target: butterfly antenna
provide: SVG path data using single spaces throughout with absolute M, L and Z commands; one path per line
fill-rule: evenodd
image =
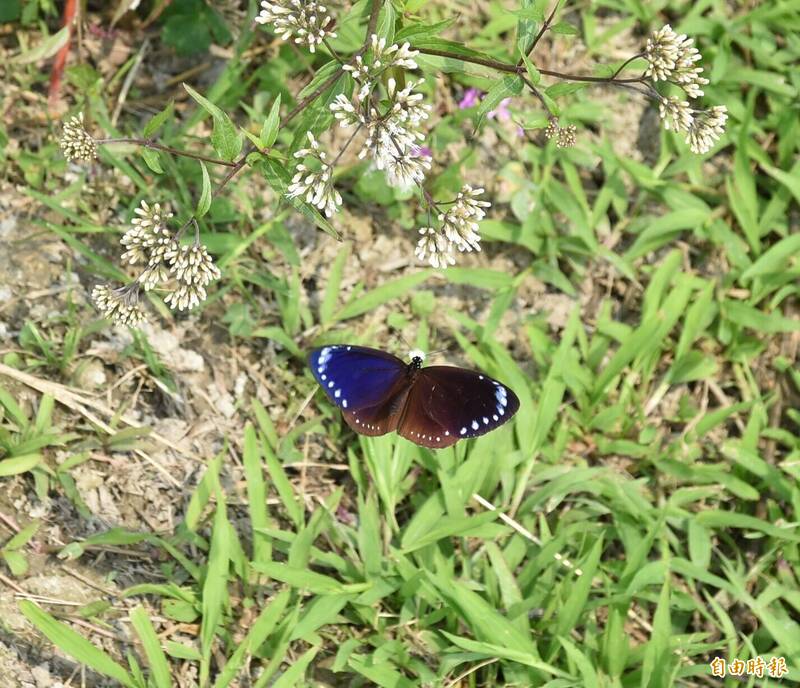
M 429 352 L 428 355 L 430 357 L 444 353 L 445 353 L 449 350 L 446 348 L 441 348 L 443 349 L 439 349 Z
M 407 351 L 412 349 L 416 347 L 412 347 L 402 334 L 399 329 L 390 326 L 390 328 L 396 337 L 400 339 L 404 344 Z
M 493 504 L 482 497 L 475 492 L 471 497 L 485 508 L 491 511 L 498 511 L 500 519 L 524 537 L 528 539 L 541 548 L 542 546 L 541 540 L 533 534 L 517 521 L 508 516 L 504 512 L 499 512 Z M 559 553 L 555 553 L 553 556 L 555 560 L 566 568 L 570 570 L 578 577 L 582 575 L 583 571 Z

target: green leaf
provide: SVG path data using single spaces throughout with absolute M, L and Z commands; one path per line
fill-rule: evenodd
M 530 5 L 516 10 L 507 9 L 504 11 L 521 19 L 534 20 L 539 22 L 544 21 L 545 16 L 544 11 L 544 5 L 541 3 L 533 3 L 527 2 L 523 4 Z
M 440 632 L 458 647 L 473 653 L 477 653 L 482 657 L 498 657 L 529 666 L 552 675 L 568 679 L 570 675 L 548 664 L 540 659 L 533 653 L 506 646 L 484 641 L 478 641 L 458 636 L 445 631 Z
M 26 557 L 17 551 L 0 550 L 0 555 L 6 563 L 12 574 L 17 577 L 20 577 L 26 574 L 28 570 L 28 563 Z
M 150 621 L 148 614 L 143 607 L 138 607 L 129 612 L 130 620 L 140 639 L 149 663 L 151 677 L 157 688 L 171 688 L 170 668 L 159 639 Z
M 301 528 L 304 521 L 304 514 L 303 507 L 300 505 L 295 497 L 293 488 L 281 464 L 273 450 L 265 438 L 263 438 L 261 444 L 265 459 L 268 472 L 274 486 L 277 491 L 283 505 L 296 528 Z
M 187 92 L 213 117 L 213 128 L 211 136 L 211 144 L 223 160 L 231 161 L 238 155 L 242 147 L 242 137 L 228 115 L 213 103 L 184 83 L 183 85 Z
M 214 683 L 214 688 L 227 688 L 236 677 L 247 658 L 253 656 L 272 634 L 281 618 L 290 598 L 290 589 L 285 589 L 273 597 L 268 604 L 260 613 L 258 617 L 250 627 L 245 637 L 228 660 Z
M 310 664 L 322 648 L 318 646 L 313 646 L 298 658 L 294 660 L 288 669 L 272 684 L 272 688 L 289 688 L 299 685 L 304 686 L 308 684 L 304 681 L 305 674 Z
M 451 18 L 430 24 L 423 22 L 409 24 L 401 28 L 394 36 L 394 42 L 401 44 L 406 41 L 412 42 L 437 35 L 446 28 L 454 23 L 455 19 Z
M 199 161 L 202 173 L 202 190 L 195 213 L 195 217 L 200 218 L 204 216 L 208 211 L 212 202 L 211 184 L 209 174 L 206 166 L 203 161 Z
M 534 0 L 523 0 L 521 13 L 527 13 L 523 16 L 518 14 L 516 45 L 518 51 L 523 58 L 527 59 L 528 54 L 532 48 L 533 42 L 538 32 L 539 22 L 543 21 L 543 7 Z M 531 16 L 532 11 L 536 16 Z
M 291 586 L 317 595 L 340 594 L 348 594 L 361 592 L 370 588 L 373 583 L 360 583 L 344 584 L 333 578 L 304 568 L 294 567 L 278 562 L 270 562 L 252 565 L 254 569 Z
M 541 80 L 541 74 L 536 68 L 526 54 L 522 54 L 521 57 L 528 73 L 531 82 L 536 86 Z
M 272 555 L 271 542 L 268 536 L 261 529 L 266 529 L 270 527 L 270 521 L 267 510 L 266 484 L 264 478 L 262 458 L 256 432 L 251 423 L 248 422 L 244 430 L 244 439 L 243 462 L 245 473 L 251 524 L 253 535 L 253 563 L 270 562 Z
M 194 647 L 173 641 L 166 641 L 164 648 L 167 653 L 173 658 L 187 660 L 199 663 L 202 659 L 200 654 L 196 648 Z
M 15 423 L 22 430 L 26 429 L 30 424 L 30 420 L 14 398 L 4 387 L 0 386 L 0 406 L 4 407 Z
M 429 277 L 432 271 L 426 269 L 386 282 L 375 289 L 351 301 L 335 315 L 335 320 L 340 321 L 355 317 L 372 310 L 378 306 L 389 301 L 403 296 L 423 282 Z
M 577 27 L 565 21 L 561 21 L 554 24 L 549 27 L 549 31 L 556 34 L 569 35 L 578 35 L 579 31 Z
M 214 518 L 207 570 L 202 592 L 202 622 L 200 636 L 202 661 L 200 665 L 200 684 L 205 685 L 208 681 L 214 637 L 223 617 L 223 612 L 227 599 L 227 582 L 232 549 L 232 543 L 229 532 L 230 528 L 227 516 L 225 496 L 217 483 L 215 487 L 217 502 Z
M 720 510 L 707 510 L 699 513 L 695 518 L 698 525 L 708 527 L 745 529 L 761 532 L 778 540 L 784 540 L 794 542 L 800 542 L 800 535 L 794 527 L 783 528 L 749 515 Z
M 601 684 L 598 677 L 597 672 L 591 659 L 565 636 L 558 636 L 558 640 L 564 648 L 569 658 L 577 667 L 581 675 L 582 679 L 581 685 L 587 688 L 600 688 Z
M 172 117 L 174 110 L 174 99 L 171 99 L 165 108 L 151 118 L 145 126 L 143 130 L 143 134 L 144 138 L 149 139 L 155 135 L 159 131 L 166 121 Z
M 721 305 L 723 314 L 733 325 L 749 328 L 764 333 L 771 334 L 800 331 L 800 320 L 786 317 L 779 313 L 767 313 L 745 303 L 729 300 L 725 300 Z
M 277 137 L 279 129 L 280 117 L 281 94 L 278 94 L 273 104 L 269 114 L 265 121 L 260 135 L 261 145 L 264 148 L 268 148 L 273 145 Z
M 17 475 L 29 471 L 40 464 L 42 458 L 41 454 L 36 453 L 34 454 L 28 454 L 8 459 L 0 460 L 0 477 L 5 477 L 13 475 Z
M 782 271 L 791 260 L 795 259 L 800 251 L 800 234 L 795 233 L 780 240 L 766 251 L 751 265 L 741 275 L 741 281 L 747 281 L 757 277 L 767 276 Z
M 667 376 L 667 381 L 671 384 L 678 384 L 698 380 L 706 379 L 714 375 L 718 368 L 717 360 L 712 356 L 706 355 L 699 351 L 690 351 L 674 362 Z
M 322 301 L 319 308 L 320 320 L 322 325 L 328 325 L 334 320 L 334 312 L 337 305 L 340 294 L 340 287 L 345 265 L 350 253 L 350 243 L 344 243 L 337 255 L 331 267 L 328 277 L 327 283 Z
M 65 26 L 56 33 L 46 38 L 34 48 L 30 49 L 11 59 L 11 62 L 15 64 L 28 64 L 49 58 L 53 56 L 64 46 L 69 42 L 70 36 L 70 26 Z
M 8 541 L 3 548 L 3 550 L 7 551 L 20 549 L 26 545 L 35 535 L 41 525 L 41 521 L 34 520 L 22 529 L 9 540 Z
M 149 169 L 158 174 L 163 174 L 164 171 L 160 163 L 160 155 L 159 151 L 146 147 L 142 147 L 140 152 Z
M 397 20 L 397 14 L 391 2 L 384 2 L 379 12 L 376 28 L 376 35 L 380 38 L 384 38 L 388 47 L 394 42 L 394 34 L 395 24 Z
M 34 626 L 62 651 L 80 663 L 85 665 L 98 672 L 115 680 L 127 688 L 138 688 L 132 676 L 108 655 L 82 636 L 63 623 L 58 621 L 30 601 L 24 600 L 18 603 L 20 611 Z
M 519 76 L 511 75 L 506 75 L 501 78 L 489 91 L 483 99 L 478 109 L 478 125 L 479 127 L 488 113 L 496 108 L 504 99 L 519 95 L 522 91 L 524 84 L 523 80 Z

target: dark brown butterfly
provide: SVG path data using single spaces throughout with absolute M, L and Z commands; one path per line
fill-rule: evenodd
M 309 356 L 309 364 L 314 376 L 331 400 L 342 409 L 345 420 L 357 432 L 365 435 L 378 436 L 393 431 L 419 445 L 431 448 L 447 447 L 462 439 L 480 436 L 498 427 L 510 419 L 519 408 L 519 401 L 515 393 L 499 382 L 481 373 L 450 366 L 431 366 L 423 368 L 424 353 L 412 350 L 410 363 L 384 351 L 353 345 L 330 345 L 313 350 Z

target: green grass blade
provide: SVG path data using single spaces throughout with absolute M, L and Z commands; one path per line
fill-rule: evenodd
M 130 620 L 142 643 L 147 657 L 150 669 L 150 675 L 157 688 L 170 688 L 172 684 L 169 664 L 158 637 L 151 623 L 148 615 L 143 607 L 138 607 L 130 612 Z
M 67 625 L 57 620 L 30 601 L 24 600 L 19 602 L 19 608 L 25 617 L 56 646 L 79 663 L 84 664 L 92 669 L 117 681 L 127 688 L 137 688 L 135 681 L 131 675 L 108 655 L 82 636 L 74 631 Z
M 202 660 L 200 666 L 200 687 L 206 686 L 209 680 L 211 655 L 214 638 L 222 619 L 227 600 L 228 575 L 231 552 L 229 537 L 230 525 L 227 518 L 226 503 L 224 494 L 218 484 L 215 487 L 217 503 L 213 526 L 208 564 L 202 594 L 202 622 L 200 635 Z
M 253 541 L 253 551 L 252 562 L 257 563 L 266 563 L 272 559 L 271 541 L 268 535 L 263 531 L 271 526 L 267 510 L 267 499 L 260 448 L 255 430 L 251 423 L 247 423 L 244 430 L 243 464 L 245 473 Z

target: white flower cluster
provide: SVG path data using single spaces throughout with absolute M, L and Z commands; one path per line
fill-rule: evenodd
M 136 326 L 144 320 L 144 312 L 139 304 L 139 289 L 138 284 L 134 283 L 114 290 L 106 284 L 97 285 L 93 290 L 92 299 L 99 310 L 103 312 L 104 317 L 124 325 Z
M 333 167 L 327 160 L 326 152 L 320 149 L 320 144 L 310 130 L 307 134 L 311 148 L 299 149 L 293 156 L 300 159 L 311 158 L 317 161 L 317 169 L 311 169 L 304 163 L 298 164 L 291 184 L 288 188 L 287 196 L 292 197 L 304 196 L 305 201 L 321 210 L 327 217 L 331 217 L 342 204 L 342 197 L 334 187 L 332 179 Z
M 411 82 L 399 89 L 394 77 L 386 81 L 387 100 L 371 99 L 372 93 L 379 83 L 378 76 L 391 67 L 417 68 L 413 58 L 419 53 L 410 49 L 409 44 L 387 46 L 385 39 L 372 35 L 367 60 L 358 55 L 354 64 L 344 67 L 361 86 L 354 100 L 340 93 L 330 105 L 330 110 L 343 128 L 365 129 L 367 135 L 358 157 L 370 156 L 378 169 L 385 171 L 390 185 L 406 188 L 422 182 L 431 165 L 427 157 L 420 154 L 420 143 L 425 139 L 419 128 L 429 116 L 430 106 L 423 103 L 423 94 L 414 92 L 419 83 Z M 316 159 L 316 164 L 311 168 L 304 162 L 298 165 L 288 191 L 289 197 L 302 197 L 330 218 L 342 204 L 342 198 L 332 185 L 333 166 L 313 134 L 308 132 L 310 147 L 296 152 L 295 157 Z
M 352 61 L 342 67 L 356 82 L 357 90 L 352 98 L 340 93 L 328 107 L 341 128 L 354 130 L 345 148 L 362 128 L 366 133 L 358 158 L 369 157 L 378 169 L 385 172 L 389 184 L 405 190 L 415 185 L 422 187 L 427 171 L 431 169 L 430 154 L 423 147 L 424 136 L 421 129 L 430 114 L 431 106 L 423 102 L 423 94 L 416 91 L 421 82 L 411 81 L 401 86 L 395 76 L 384 75 L 386 71 L 393 68 L 416 69 L 418 51 L 412 50 L 409 43 L 388 44 L 386 39 L 372 34 L 364 54 L 358 53 Z M 484 190 L 465 186 L 447 211 L 438 213 L 439 229 L 427 227 L 421 229 L 416 255 L 436 267 L 446 267 L 455 263 L 454 252 L 480 250 L 478 223 L 484 216 L 489 203 L 476 199 Z M 297 151 L 294 156 L 302 160 L 297 166 L 286 194 L 291 198 L 301 198 L 330 217 L 340 208 L 343 199 L 333 186 L 333 169 L 340 155 L 331 161 L 312 132 L 308 132 L 309 147 Z M 574 141 L 574 126 L 561 130 L 560 145 L 571 145 Z M 386 97 L 379 97 L 376 91 L 385 82 Z M 438 210 L 434 201 L 426 194 L 429 203 Z M 284 2 L 283 7 L 297 4 Z
M 371 156 L 377 168 L 386 172 L 389 184 L 407 189 L 415 184 L 421 184 L 431 165 L 429 158 L 420 154 L 420 144 L 425 138 L 419 128 L 429 116 L 431 106 L 422 102 L 424 95 L 413 91 L 421 82 L 411 82 L 399 90 L 395 78 L 389 78 L 386 85 L 388 104 L 384 109 L 369 103 L 359 93 L 354 104 L 341 93 L 329 107 L 343 128 L 366 127 L 367 136 L 359 154 L 360 158 Z M 410 60 L 409 51 L 404 47 L 387 53 L 391 55 L 401 54 L 401 61 Z M 389 61 L 390 67 L 398 63 Z
M 478 200 L 477 197 L 484 193 L 484 189 L 480 188 L 475 189 L 469 185 L 465 185 L 458 194 L 450 209 L 437 216 L 442 228 L 438 231 L 432 227 L 424 227 L 419 230 L 421 237 L 415 250 L 416 256 L 421 260 L 427 260 L 434 268 L 444 268 L 455 263 L 454 251 L 469 252 L 473 250 L 480 251 L 479 221 L 485 217 L 485 208 L 492 206 L 489 202 Z
M 701 76 L 703 69 L 694 65 L 703 58 L 689 37 L 684 34 L 677 35 L 669 24 L 652 33 L 648 39 L 645 51 L 645 58 L 648 62 L 648 67 L 645 74 L 655 81 L 666 81 L 674 83 L 682 87 L 689 98 L 697 98 L 705 94 L 701 87 L 709 83 L 707 79 Z
M 689 37 L 684 34 L 677 34 L 668 24 L 650 35 L 643 55 L 649 64 L 645 74 L 655 82 L 664 81 L 680 86 L 690 100 L 704 96 L 703 86 L 710 82 L 702 76 L 703 68 L 694 64 L 703 58 Z M 666 129 L 687 133 L 686 141 L 693 153 L 703 154 L 710 150 L 723 133 L 728 114 L 726 106 L 715 106 L 705 110 L 694 110 L 687 101 L 675 96 L 659 96 L 659 113 Z
M 386 112 L 382 113 L 375 107 L 369 107 L 369 114 L 365 119 L 367 138 L 358 157 L 363 158 L 369 154 L 375 162 L 377 168 L 386 172 L 388 181 L 390 185 L 406 189 L 415 184 L 421 184 L 424 180 L 425 174 L 431 167 L 430 159 L 420 154 L 420 144 L 425 138 L 419 129 L 420 125 L 429 116 L 430 106 L 422 103 L 422 94 L 412 92 L 417 83 L 411 82 L 403 90 L 397 90 L 395 79 L 389 78 L 387 84 L 389 106 Z
M 170 260 L 172 273 L 178 284 L 177 288 L 168 294 L 165 301 L 169 306 L 180 311 L 194 308 L 207 298 L 206 286 L 220 277 L 220 272 L 214 263 L 205 246 L 196 242 L 188 246 L 181 246 L 179 250 Z
M 659 114 L 664 124 L 665 129 L 686 133 L 686 142 L 693 153 L 704 154 L 711 150 L 723 133 L 728 116 L 726 106 L 714 106 L 705 110 L 696 110 L 691 108 L 688 102 L 673 96 L 671 97 L 661 97 L 659 103 Z
M 306 44 L 312 53 L 328 37 L 334 38 L 337 34 L 327 28 L 334 23 L 326 7 L 318 2 L 303 0 L 284 0 L 276 2 L 269 2 L 265 0 L 260 3 L 262 8 L 255 21 L 261 24 L 272 24 L 275 30 L 284 41 L 294 36 L 294 42 L 298 44 Z
M 370 39 L 370 49 L 365 58 L 360 55 L 356 56 L 354 65 L 344 65 L 343 70 L 350 72 L 355 81 L 361 85 L 358 95 L 359 100 L 364 101 L 374 87 L 379 75 L 388 69 L 394 67 L 400 67 L 410 70 L 419 68 L 414 58 L 420 53 L 410 48 L 410 44 L 406 42 L 399 46 L 395 44 L 387 46 L 386 39 L 373 34 Z
M 126 250 L 122 255 L 122 261 L 132 265 L 139 263 L 144 264 L 144 269 L 133 283 L 118 289 L 113 289 L 106 285 L 98 285 L 93 291 L 93 300 L 106 317 L 120 323 L 135 325 L 145 317 L 139 304 L 140 289 L 148 290 L 173 282 L 178 286 L 171 286 L 165 302 L 173 308 L 180 310 L 195 307 L 207 297 L 205 286 L 220 277 L 220 272 L 205 247 L 196 239 L 193 244 L 184 246 L 179 243 L 178 238 L 166 225 L 173 214 L 156 203 L 151 205 L 142 200 L 140 207 L 134 210 L 136 215 L 131 222 L 131 227 L 120 240 Z
M 97 155 L 97 147 L 95 142 L 91 135 L 87 132 L 84 126 L 84 117 L 82 111 L 76 116 L 72 117 L 64 123 L 63 127 L 62 136 L 59 141 L 59 145 L 67 160 L 72 161 L 91 161 L 95 159 Z

